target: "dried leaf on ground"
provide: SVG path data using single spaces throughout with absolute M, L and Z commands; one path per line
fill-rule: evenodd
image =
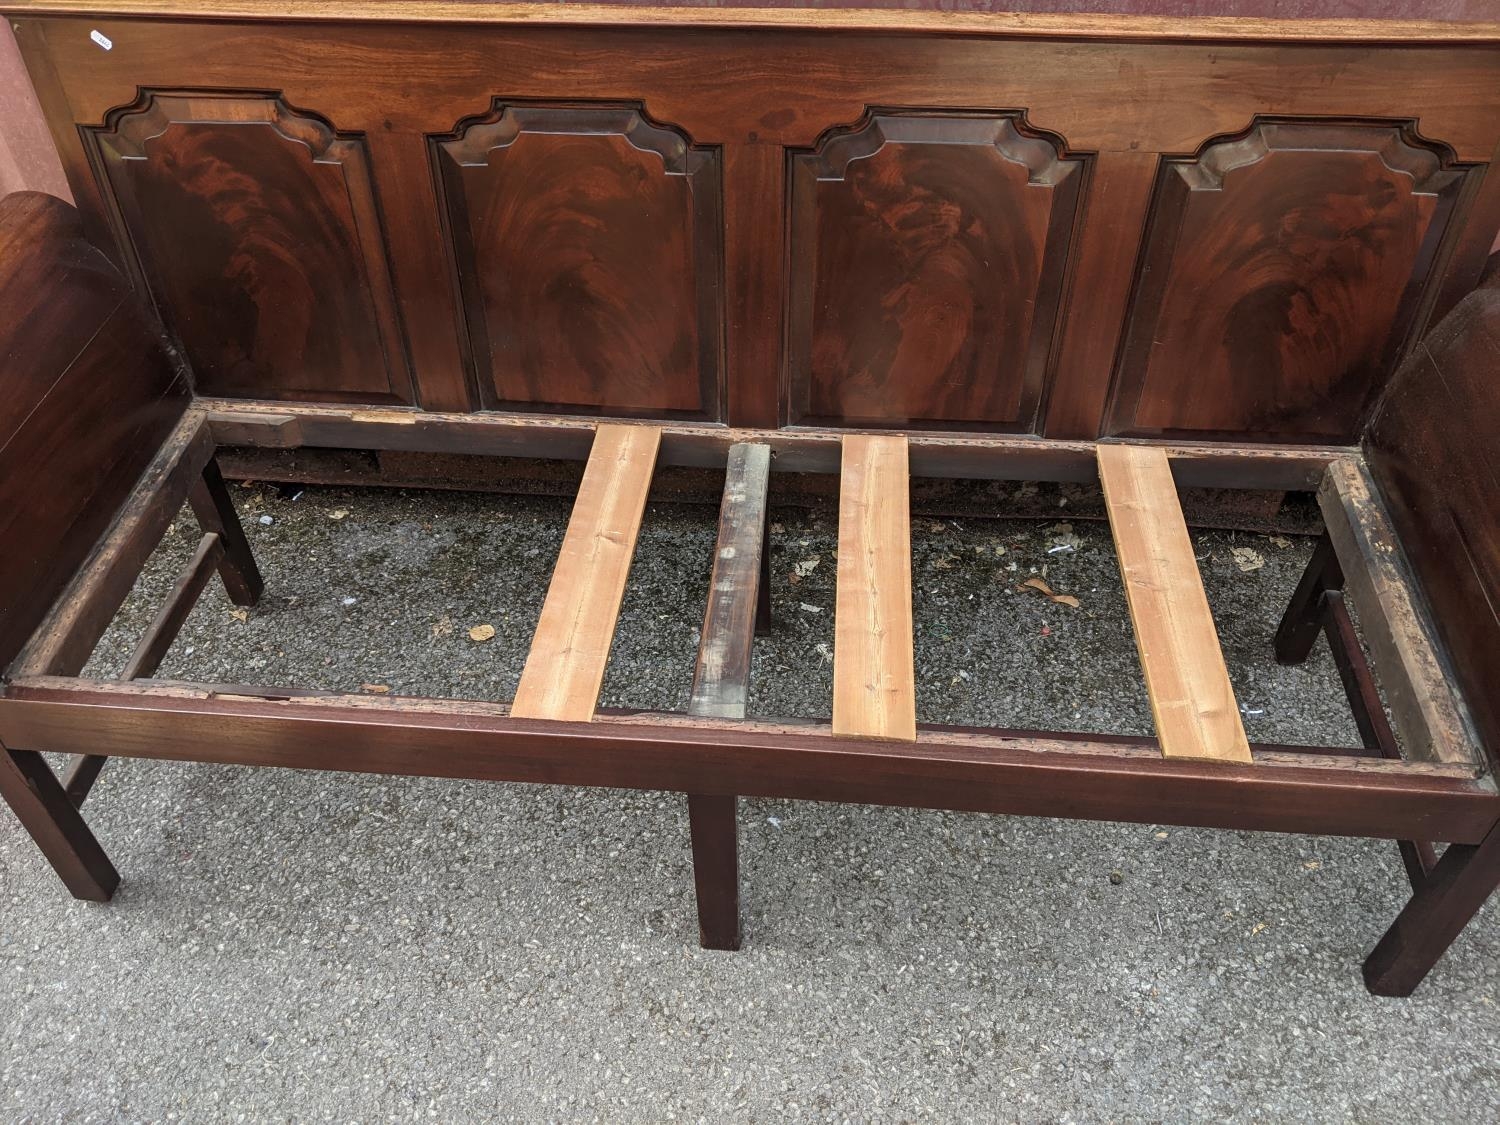
M 388 694 L 391 690 L 390 686 L 385 684 L 380 684 L 366 683 L 361 685 L 361 691 L 373 694 Z
M 1277 535 L 1269 537 L 1269 541 L 1279 549 L 1286 549 L 1291 547 L 1291 541 L 1283 536 Z
M 1056 593 L 1046 581 L 1038 577 L 1031 577 L 1021 583 L 1020 589 L 1029 588 L 1037 590 L 1055 603 L 1067 605 L 1073 608 L 1081 608 L 1081 603 L 1075 596 Z
M 237 608 L 229 610 L 229 615 L 242 623 L 247 623 L 249 614 L 247 610 L 242 608 Z
M 331 510 L 327 513 L 330 519 L 336 521 L 340 521 L 346 518 L 351 513 L 346 509 L 339 508 Z
M 1235 563 L 1242 572 L 1248 573 L 1261 568 L 1265 565 L 1265 558 L 1254 550 L 1246 547 L 1234 547 L 1231 552 Z
M 793 568 L 795 576 L 800 578 L 809 576 L 818 566 L 821 560 L 819 556 L 813 556 L 795 563 Z
M 948 570 L 953 568 L 957 561 L 956 557 L 951 555 L 946 555 L 935 559 L 930 564 L 933 569 L 940 570 Z
M 468 636 L 472 641 L 481 643 L 491 640 L 496 634 L 495 628 L 489 624 L 479 624 L 468 629 Z
M 451 617 L 445 614 L 431 626 L 431 634 L 433 638 L 437 638 L 451 634 L 453 631 L 453 623 Z

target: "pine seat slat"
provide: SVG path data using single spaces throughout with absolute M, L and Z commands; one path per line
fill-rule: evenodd
M 909 508 L 909 469 L 906 437 L 898 435 L 846 435 L 842 440 L 842 473 L 840 495 L 832 730 L 837 735 L 911 741 L 916 737 Z
M 512 707 L 512 714 L 520 718 L 589 721 L 593 718 L 656 461 L 661 431 L 649 425 L 599 425 Z
M 1101 483 L 1162 754 L 1165 758 L 1249 763 L 1252 758 L 1165 450 L 1127 445 L 1099 445 L 1097 455 Z

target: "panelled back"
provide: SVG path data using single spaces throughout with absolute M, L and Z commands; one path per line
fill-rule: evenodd
M 29 191 L 0 198 L 0 369 L 0 535 L 7 547 L 0 555 L 0 669 L 9 664 L 112 519 L 185 406 L 187 392 L 127 284 L 103 254 L 83 238 L 77 212 L 55 197 Z
M 15 20 L 32 65 L 81 207 L 117 240 L 121 260 L 152 295 L 206 394 L 722 421 L 742 425 L 892 426 L 1088 438 L 1107 433 L 1212 441 L 1353 444 L 1410 343 L 1472 287 L 1500 226 L 1500 178 L 1485 175 L 1500 143 L 1500 39 L 1360 40 L 1358 24 L 1325 40 L 1113 41 L 1097 21 L 1075 39 L 991 34 L 824 30 L 808 27 L 463 26 L 104 19 L 96 27 L 114 46 L 101 52 L 81 22 L 39 15 Z

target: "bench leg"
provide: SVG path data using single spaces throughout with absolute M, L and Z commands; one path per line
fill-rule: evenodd
M 263 592 L 263 581 L 253 557 L 249 543 L 234 507 L 216 461 L 211 459 L 189 495 L 190 503 L 202 530 L 219 534 L 224 550 L 218 569 L 231 601 L 240 606 L 254 606 Z
M 737 824 L 737 798 L 733 796 L 714 796 L 689 794 L 688 802 L 701 946 L 708 949 L 739 950 L 741 943 L 739 900 Z
M 119 882 L 119 876 L 44 758 L 37 752 L 11 750 L 0 745 L 0 793 L 75 898 L 101 902 L 110 900 Z
M 1322 600 L 1324 592 L 1343 588 L 1343 574 L 1329 536 L 1325 533 L 1320 538 L 1307 567 L 1289 604 L 1274 639 L 1274 651 L 1278 662 L 1287 665 L 1302 663 L 1308 658 L 1324 626 Z
M 1478 845 L 1450 845 L 1364 963 L 1364 980 L 1371 994 L 1400 997 L 1410 995 L 1500 883 L 1500 823 Z

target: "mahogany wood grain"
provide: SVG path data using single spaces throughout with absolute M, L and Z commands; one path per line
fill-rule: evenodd
M 908 462 L 905 436 L 848 435 L 844 438 L 839 513 L 832 729 L 836 735 L 882 739 L 913 740 L 916 736 L 915 689 Z
M 1018 112 L 1000 115 L 876 113 L 860 126 L 826 136 L 817 150 L 792 156 L 788 372 L 793 422 L 1033 431 L 1049 367 L 1062 284 L 1085 161 L 1060 155 L 1058 138 L 1036 133 Z
M 265 95 L 149 92 L 89 134 L 120 210 L 123 236 L 131 243 L 155 298 L 191 364 L 197 389 L 214 394 L 249 395 L 270 392 L 291 399 L 335 401 L 411 401 L 412 392 L 364 143 L 335 133 L 322 119 L 293 111 L 280 99 Z
M 1110 424 L 1114 433 L 1336 443 L 1356 440 L 1370 404 L 1393 370 L 1424 298 L 1464 173 L 1451 167 L 1451 155 L 1395 125 L 1261 120 L 1245 134 L 1208 143 L 1195 158 L 1163 162 Z
M 653 427 L 599 426 L 512 707 L 518 717 L 587 722 L 595 710 L 659 446 L 659 431 Z
M 1162 450 L 1122 445 L 1099 445 L 1098 462 L 1110 523 L 1157 734 L 1165 757 L 1213 761 L 1250 762 L 1250 750 L 1187 529 L 1166 454 Z
M 781 241 L 765 234 L 784 230 L 787 211 L 785 196 L 785 152 L 778 144 L 733 143 L 725 145 L 725 284 L 727 421 L 734 426 L 765 428 L 778 426 L 783 420 L 783 331 L 786 282 Z
M 1137 255 L 1149 212 L 1158 154 L 1139 151 L 1101 151 L 1092 162 L 1089 189 L 1084 197 L 1071 283 L 1074 291 L 1086 297 L 1069 303 L 1059 342 L 1057 365 L 1044 408 L 1043 432 L 1050 437 L 1062 439 L 1092 438 L 1099 433 L 1110 385 L 1100 374 L 1111 369 L 1126 318 L 1136 272 Z
M 717 163 L 723 207 L 713 236 L 694 237 L 723 263 L 719 306 L 699 320 L 698 345 L 722 374 L 716 417 L 762 429 L 801 415 L 794 377 L 808 352 L 794 321 L 808 306 L 788 294 L 810 271 L 788 222 L 788 162 L 872 114 L 926 120 L 1017 115 L 1055 138 L 1059 159 L 1089 162 L 1087 182 L 1078 177 L 1077 232 L 1042 275 L 1059 299 L 1056 332 L 1029 332 L 1028 348 L 1050 348 L 1035 413 L 1049 435 L 1080 440 L 1117 427 L 1104 409 L 1159 161 L 1193 161 L 1205 146 L 1272 119 L 1308 128 L 1394 130 L 1419 119 L 1409 145 L 1443 152 L 1452 172 L 1475 169 L 1455 196 L 1441 246 L 1421 245 L 1420 284 L 1401 306 L 1401 332 L 1370 363 L 1368 342 L 1392 327 L 1377 300 L 1341 323 L 1339 343 L 1296 329 L 1272 354 L 1307 422 L 1298 434 L 1265 430 L 1266 379 L 1213 398 L 1209 418 L 1164 419 L 1194 439 L 1218 433 L 1230 442 L 1352 440 L 1346 421 L 1370 402 L 1386 372 L 1414 333 L 1470 286 L 1500 227 L 1500 177 L 1477 175 L 1500 147 L 1500 52 L 1494 42 L 1383 40 L 1378 26 L 1343 25 L 1332 37 L 1273 41 L 1193 22 L 1168 41 L 1133 39 L 1127 24 L 1083 20 L 1076 39 L 1046 39 L 987 17 L 966 34 L 964 21 L 893 34 L 829 33 L 822 13 L 793 12 L 773 18 L 786 26 L 736 27 L 683 14 L 654 29 L 573 24 L 579 13 L 516 8 L 511 23 L 458 27 L 370 22 L 230 23 L 166 19 L 19 17 L 17 30 L 80 206 L 103 229 L 117 204 L 81 144 L 148 91 L 196 90 L 249 101 L 243 90 L 279 89 L 283 105 L 363 145 L 392 276 L 402 342 L 416 363 L 417 401 L 451 412 L 471 406 L 466 342 L 483 323 L 465 312 L 449 276 L 463 240 L 432 189 L 431 145 L 453 140 L 455 127 L 492 104 L 587 116 L 629 104 Z M 620 354 L 674 355 L 683 282 L 680 270 L 655 271 L 639 300 L 645 314 L 609 342 Z M 969 165 L 982 145 L 895 145 L 884 160 L 923 165 L 922 180 L 889 181 L 917 217 L 935 186 L 970 182 Z M 1283 160 L 1303 157 L 1279 151 L 1276 177 L 1258 176 L 1214 228 L 1250 239 L 1246 253 L 1276 256 L 1278 187 Z M 994 319 L 995 310 L 1051 315 L 992 282 L 1008 268 L 998 261 L 991 269 L 944 277 L 961 308 L 1010 342 L 1021 322 Z M 1386 206 L 1379 172 L 1364 186 L 1378 194 L 1358 237 L 1398 262 L 1423 218 L 1394 195 Z M 518 408 L 661 416 L 681 402 L 681 385 L 669 376 L 664 384 L 632 382 L 628 401 L 606 407 L 527 399 Z M 965 246 L 1026 245 L 1032 207 L 1018 208 L 1007 226 L 999 215 L 1003 167 L 973 211 L 988 229 L 964 237 Z M 855 293 L 826 311 L 834 340 L 892 339 L 892 315 Z M 648 154 L 605 137 L 525 133 L 503 160 L 587 140 L 621 167 Z M 1363 182 L 1341 169 L 1383 160 L 1387 148 L 1368 139 L 1363 150 L 1306 153 L 1337 193 Z M 1197 360 L 1155 365 L 1152 377 L 1169 389 L 1191 380 Z M 559 324 L 576 294 L 557 290 L 543 300 L 536 325 Z M 936 379 L 938 393 L 1006 401 L 1010 386 L 951 389 Z M 1034 355 L 1010 350 L 992 363 L 1035 379 Z M 864 217 L 850 222 L 898 247 L 911 245 L 911 232 L 881 232 Z M 1331 399 L 1326 364 L 1330 346 L 1348 363 Z M 980 429 L 1030 428 L 1033 419 L 953 421 Z M 1333 207 L 1344 224 L 1365 215 L 1356 197 Z M 656 174 L 653 192 L 682 192 L 681 177 Z M 117 44 L 105 53 L 86 38 L 96 25 Z M 1135 324 L 1135 339 L 1150 339 L 1153 324 Z M 354 291 L 337 297 L 358 306 L 369 295 Z M 660 215 L 639 225 L 656 231 L 669 221 Z
M 720 191 L 718 156 L 629 106 L 497 105 L 490 112 L 463 122 L 452 138 L 435 142 L 477 384 L 485 407 L 507 409 L 550 408 L 663 417 L 720 417 Z

